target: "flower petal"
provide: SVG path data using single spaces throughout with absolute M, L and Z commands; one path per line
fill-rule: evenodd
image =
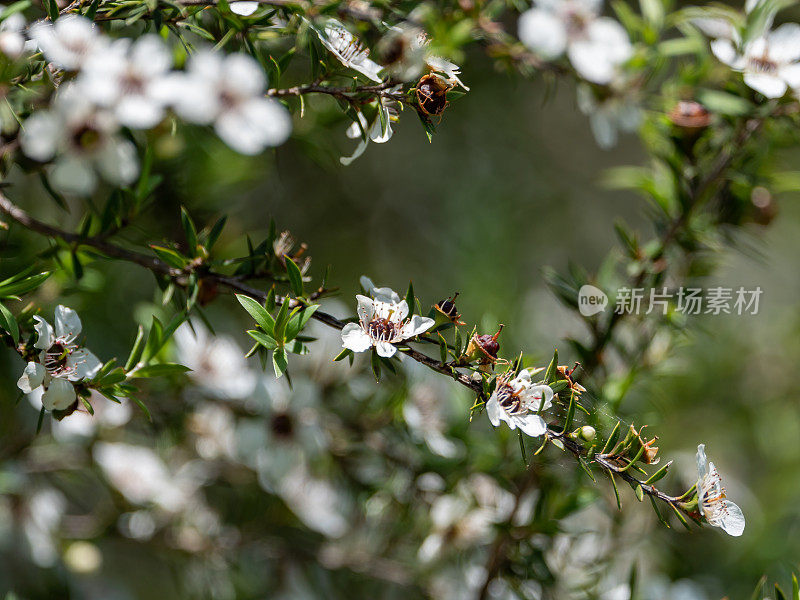
M 529 48 L 546 58 L 555 58 L 561 55 L 567 47 L 567 31 L 562 21 L 549 11 L 538 9 L 530 9 L 520 16 L 518 24 L 519 39 Z
M 434 320 L 430 318 L 417 315 L 413 315 L 410 321 L 409 321 L 401 328 L 401 335 L 403 339 L 408 339 L 420 334 L 429 329 L 435 324 Z
M 719 39 L 711 42 L 710 46 L 713 54 L 715 55 L 717 59 L 731 67 L 737 69 L 742 69 L 744 61 L 742 59 L 738 54 L 732 42 L 727 39 Z
M 229 5 L 232 12 L 241 16 L 250 16 L 258 9 L 259 3 L 255 1 L 237 1 L 235 2 L 231 2 Z
M 502 409 L 499 403 L 495 394 L 492 394 L 489 400 L 486 404 L 486 412 L 492 425 L 496 427 L 499 426 L 501 419 Z
M 708 473 L 708 469 L 707 460 L 705 452 L 705 444 L 699 444 L 697 450 L 696 457 L 699 476 L 702 477 Z
M 359 324 L 355 323 L 348 323 L 342 330 L 341 336 L 342 338 L 342 346 L 355 352 L 363 352 L 370 348 L 372 344 L 371 338 L 367 335 Z
M 541 416 L 534 414 L 526 414 L 526 415 L 514 417 L 519 428 L 528 435 L 534 437 L 538 437 L 544 434 L 547 429 L 546 423 Z
M 768 98 L 780 98 L 786 93 L 788 85 L 779 77 L 772 75 L 760 73 L 745 73 L 744 78 L 744 82 L 751 88 Z
M 18 388 L 23 392 L 27 394 L 39 387 L 43 384 L 46 371 L 43 365 L 32 361 L 27 363 L 22 375 L 19 379 L 17 383 Z
M 82 325 L 77 312 L 70 308 L 62 305 L 58 305 L 55 312 L 55 332 L 57 337 L 61 339 L 72 341 L 81 333 Z
M 33 317 L 35 322 L 34 328 L 38 336 L 37 340 L 33 347 L 42 350 L 46 350 L 50 348 L 54 341 L 54 333 L 52 328 L 48 322 L 39 316 L 38 315 Z
M 732 536 L 741 536 L 745 528 L 745 518 L 740 508 L 734 503 L 728 500 L 723 500 L 724 514 L 719 525 L 725 532 Z
M 376 350 L 379 356 L 386 358 L 392 357 L 396 352 L 396 347 L 388 342 L 383 341 L 376 344 Z
M 56 377 L 52 379 L 42 397 L 42 404 L 48 410 L 63 410 L 69 407 L 76 399 L 76 393 L 72 384 L 68 380 Z
M 373 288 L 371 292 L 374 298 L 379 301 L 384 302 L 391 304 L 395 304 L 400 303 L 401 300 L 399 295 L 389 287 L 383 287 L 379 288 Z
M 785 23 L 774 30 L 768 36 L 769 57 L 779 63 L 788 63 L 800 59 L 800 25 L 793 23 Z
M 356 296 L 358 304 L 357 313 L 360 320 L 364 323 L 371 321 L 375 313 L 375 302 L 370 298 L 360 294 Z
M 84 348 L 78 348 L 68 356 L 66 362 L 71 372 L 69 379 L 77 381 L 83 379 L 93 377 L 101 369 L 102 365 L 101 361 L 91 352 Z

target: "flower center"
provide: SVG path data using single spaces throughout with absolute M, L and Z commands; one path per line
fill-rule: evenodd
M 520 415 L 527 412 L 527 407 L 525 407 L 519 394 L 509 383 L 500 383 L 496 391 L 496 397 L 501 407 L 510 415 Z
M 371 320 L 367 327 L 367 332 L 370 337 L 376 341 L 391 341 L 396 336 L 398 329 L 398 325 L 387 318 L 381 318 L 379 317 Z
M 79 152 L 84 152 L 89 153 L 95 151 L 101 145 L 102 137 L 100 133 L 97 129 L 87 123 L 75 129 L 72 133 L 71 142 L 74 148 Z
M 67 364 L 67 359 L 77 346 L 68 344 L 60 340 L 56 340 L 53 344 L 45 353 L 44 361 L 44 365 L 47 371 L 54 375 L 65 374 L 71 369 Z
M 758 73 L 762 73 L 771 74 L 777 72 L 777 63 L 769 58 L 766 52 L 762 55 L 763 56 L 750 58 L 750 65 L 753 70 Z
M 271 428 L 274 434 L 279 438 L 288 439 L 293 436 L 294 428 L 294 422 L 290 415 L 286 413 L 280 413 L 273 416 L 271 420 Z

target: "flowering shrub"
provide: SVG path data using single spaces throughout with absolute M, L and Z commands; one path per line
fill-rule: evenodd
M 634 598 L 637 568 L 579 583 L 570 560 L 581 560 L 567 529 L 591 510 L 587 488 L 629 510 L 623 482 L 673 538 L 710 524 L 733 537 L 746 536 L 744 512 L 729 498 L 702 442 L 697 449 L 698 480 L 669 472 L 687 457 L 664 460 L 642 421 L 621 408 L 624 396 L 692 327 L 665 290 L 694 286 L 713 270 L 712 259 L 750 224 L 769 225 L 776 211 L 770 188 L 793 189 L 797 178 L 778 170 L 777 149 L 795 143 L 800 91 L 800 25 L 773 23 L 786 4 L 777 0 L 749 1 L 743 11 L 717 6 L 679 8 L 661 0 L 642 0 L 638 6 L 582 0 L 414 3 L 188 0 L 43 0 L 41 6 L 22 0 L 0 11 L 1 170 L 0 207 L 9 242 L 3 246 L 0 316 L 1 340 L 22 371 L 16 386 L 40 412 L 35 430 L 56 448 L 39 456 L 34 432 L 0 452 L 0 472 L 10 472 L 8 513 L 34 564 L 46 570 L 60 561 L 80 576 L 100 570 L 106 529 L 143 547 L 163 547 L 192 557 L 179 576 L 190 597 L 324 597 L 405 593 L 442 598 Z M 403 296 L 362 276 L 360 293 L 336 298 L 335 276 L 312 271 L 308 246 L 251 213 L 231 228 L 234 200 L 217 198 L 218 207 L 175 203 L 210 170 L 240 180 L 232 154 L 291 162 L 292 152 L 343 155 L 327 166 L 350 169 L 391 142 L 400 122 L 419 122 L 425 144 L 436 140 L 465 99 L 487 92 L 471 81 L 469 64 L 484 55 L 514 76 L 566 80 L 599 146 L 610 149 L 636 131 L 647 160 L 609 170 L 603 182 L 611 189 L 635 191 L 646 199 L 654 238 L 617 223 L 618 245 L 594 273 L 574 266 L 567 274 L 546 270 L 547 284 L 584 333 L 570 336 L 567 365 L 552 338 L 527 349 L 514 348 L 513 328 L 497 307 L 459 312 L 458 302 L 475 300 L 439 288 L 426 299 L 409 283 Z M 93 275 L 126 263 L 152 275 L 157 281 L 132 279 L 115 291 L 115 318 L 134 340 L 118 357 L 87 350 L 107 335 L 60 301 L 80 307 L 94 294 Z M 386 213 L 368 224 L 405 252 L 404 235 L 415 229 L 438 233 L 425 216 Z M 612 308 L 634 289 L 650 289 L 651 307 L 644 315 Z M 36 597 L 37 585 L 12 575 L 6 591 Z M 87 481 L 47 481 L 36 473 L 73 470 Z M 129 300 L 145 284 L 155 301 L 136 311 Z M 215 310 L 236 306 L 241 336 Z M 546 223 L 519 223 L 536 245 Z M 183 157 L 197 176 L 187 183 L 173 166 Z M 471 240 L 498 263 L 505 260 L 482 238 Z M 123 335 L 114 328 L 103 347 L 123 348 Z M 325 572 L 327 584 L 304 572 L 306 562 Z M 179 403 L 169 410 L 152 401 L 160 395 Z M 36 216 L 45 207 L 58 212 L 58 219 Z M 54 328 L 44 317 L 56 304 Z

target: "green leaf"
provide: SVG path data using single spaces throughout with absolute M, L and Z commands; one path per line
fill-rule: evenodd
M 256 330 L 248 330 L 247 333 L 261 345 L 270 350 L 275 350 L 278 346 L 278 342 L 273 338 L 267 334 L 263 332 Z
M 59 16 L 59 9 L 56 0 L 44 0 L 44 4 L 47 14 L 51 21 L 55 22 Z
M 409 280 L 409 285 L 407 291 L 405 299 L 409 308 L 409 312 L 413 314 L 415 312 L 416 302 L 413 286 L 413 282 Z
M 285 341 L 286 326 L 288 323 L 289 318 L 288 309 L 290 303 L 288 298 L 284 298 L 279 311 L 275 319 L 275 324 L 273 330 L 273 337 L 281 343 Z
M 188 259 L 173 249 L 155 245 L 150 245 L 151 248 L 158 257 L 166 264 L 174 268 L 183 269 L 188 262 Z
M 775 582 L 774 587 L 776 599 L 774 600 L 787 600 L 785 595 L 782 590 L 779 586 L 777 582 L 776 584 Z
M 242 306 L 265 332 L 271 334 L 274 330 L 275 324 L 275 320 L 266 309 L 256 300 L 246 295 L 240 294 L 236 294 L 236 298 Z
M 557 371 L 558 361 L 558 353 L 557 348 L 554 352 L 553 357 L 545 373 L 544 380 L 545 384 L 549 383 L 555 380 Z
M 192 370 L 185 366 L 175 363 L 160 363 L 158 364 L 148 365 L 134 371 L 129 374 L 129 377 L 133 378 L 156 377 L 166 376 L 186 373 L 186 372 Z
M 796 574 L 792 573 L 792 600 L 800 600 L 800 584 L 798 584 L 798 580 Z
M 15 345 L 19 344 L 19 329 L 18 324 L 15 318 L 9 310 L 4 305 L 0 304 L 0 326 L 8 332 L 13 338 Z
M 196 227 L 185 207 L 181 206 L 181 222 L 186 237 L 189 255 L 193 257 L 197 256 L 197 246 L 198 244 Z
M 333 359 L 333 360 L 338 362 L 354 354 L 352 350 L 345 348 Z
M 276 378 L 280 378 L 286 371 L 288 367 L 288 363 L 286 351 L 284 348 L 279 348 L 274 351 L 272 356 L 273 362 L 273 366 Z
M 206 244 L 207 249 L 211 249 L 216 243 L 223 230 L 227 220 L 227 216 L 223 216 L 216 221 L 209 232 Z
M 742 97 L 718 90 L 700 89 L 697 94 L 698 100 L 711 112 L 731 116 L 742 116 L 750 114 L 755 108 L 749 101 Z
M 380 358 L 377 353 L 374 349 L 371 355 L 371 366 L 373 373 L 375 377 L 378 382 L 380 381 L 381 373 L 381 363 Z
M 760 579 L 751 597 L 751 600 L 762 600 L 763 596 L 763 587 L 766 582 L 767 578 L 765 574 Z
M 299 268 L 293 260 L 287 256 L 285 257 L 286 268 L 293 294 L 297 297 L 304 297 L 304 287 L 301 273 Z
M 667 473 L 668 469 L 671 465 L 673 461 L 669 461 L 658 470 L 645 481 L 646 484 L 651 484 L 656 482 L 663 478 Z
M 321 305 L 311 305 L 293 315 L 289 321 L 286 328 L 286 340 L 288 341 L 296 338 L 319 307 Z
M 153 421 L 151 413 L 147 407 L 142 401 L 135 397 L 129 395 L 129 398 L 135 402 L 145 415 L 147 419 L 151 422 Z
M 124 367 L 124 371 L 129 371 L 137 364 L 143 353 L 146 341 L 144 330 L 143 326 L 139 325 L 136 337 L 130 353 Z
M 36 289 L 50 276 L 51 272 L 43 272 L 29 277 L 28 277 L 20 281 L 13 281 L 4 285 L 0 283 L 0 297 L 7 297 L 21 295 L 28 293 Z

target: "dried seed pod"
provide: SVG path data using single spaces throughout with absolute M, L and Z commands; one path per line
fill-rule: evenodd
M 419 109 L 427 116 L 437 116 L 442 114 L 448 105 L 446 94 L 452 88 L 441 77 L 433 73 L 430 73 L 423 76 L 419 81 L 416 87 L 416 96 Z

